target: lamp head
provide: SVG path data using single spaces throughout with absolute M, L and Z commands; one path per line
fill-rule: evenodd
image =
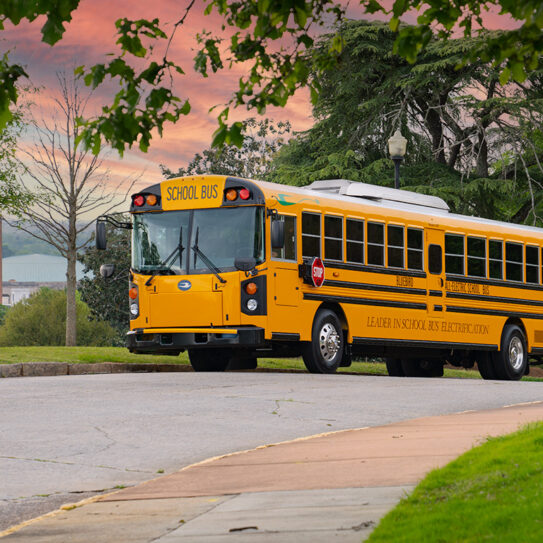
M 392 137 L 388 140 L 389 152 L 391 157 L 401 157 L 405 156 L 406 151 L 407 139 L 402 136 L 399 129 L 397 129 Z

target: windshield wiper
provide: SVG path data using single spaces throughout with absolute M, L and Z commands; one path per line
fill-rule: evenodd
M 183 242 L 182 243 L 183 235 L 183 228 L 181 225 L 179 235 L 179 242 L 177 246 L 174 250 L 164 261 L 160 263 L 160 267 L 153 270 L 150 278 L 146 281 L 145 285 L 150 286 L 155 276 L 165 272 L 169 272 L 169 274 L 175 275 L 171 268 L 176 257 L 178 253 L 179 255 L 180 268 L 182 269 L 182 257 L 184 249 Z
M 195 253 L 194 258 L 194 267 L 196 267 L 197 256 L 199 256 L 206 266 L 219 280 L 223 284 L 227 282 L 226 280 L 221 277 L 219 273 L 221 270 L 216 266 L 212 262 L 199 248 L 198 245 L 199 231 L 199 227 L 197 227 L 195 239 L 195 243 L 192 249 Z

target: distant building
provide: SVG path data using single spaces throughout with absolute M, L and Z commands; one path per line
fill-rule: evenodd
M 67 263 L 65 257 L 37 254 L 8 257 L 2 260 L 3 273 L 2 290 L 2 304 L 10 306 L 28 297 L 40 288 L 45 287 L 61 290 L 66 287 L 66 271 Z M 76 276 L 78 281 L 84 276 L 83 264 L 76 262 Z

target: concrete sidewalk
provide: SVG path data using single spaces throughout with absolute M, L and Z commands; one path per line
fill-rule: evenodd
M 337 432 L 259 448 L 205 461 L 172 474 L 90 501 L 79 506 L 55 512 L 16 528 L 12 533 L 5 533 L 5 541 L 42 543 L 125 542 L 144 543 L 261 541 L 266 542 L 325 542 L 332 541 L 359 542 L 369 535 L 380 519 L 432 469 L 442 466 L 487 438 L 512 432 L 528 422 L 543 420 L 543 402 L 492 410 L 418 419 L 385 426 Z

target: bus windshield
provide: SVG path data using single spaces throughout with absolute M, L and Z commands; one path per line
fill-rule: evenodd
M 244 207 L 175 211 L 135 214 L 133 218 L 134 224 L 132 242 L 132 269 L 137 272 L 159 274 L 195 274 L 210 273 L 209 267 L 201 258 L 201 253 L 221 271 L 235 271 L 234 262 L 237 257 L 255 257 L 257 265 L 264 261 L 264 207 Z M 196 245 L 200 251 L 192 250 Z

